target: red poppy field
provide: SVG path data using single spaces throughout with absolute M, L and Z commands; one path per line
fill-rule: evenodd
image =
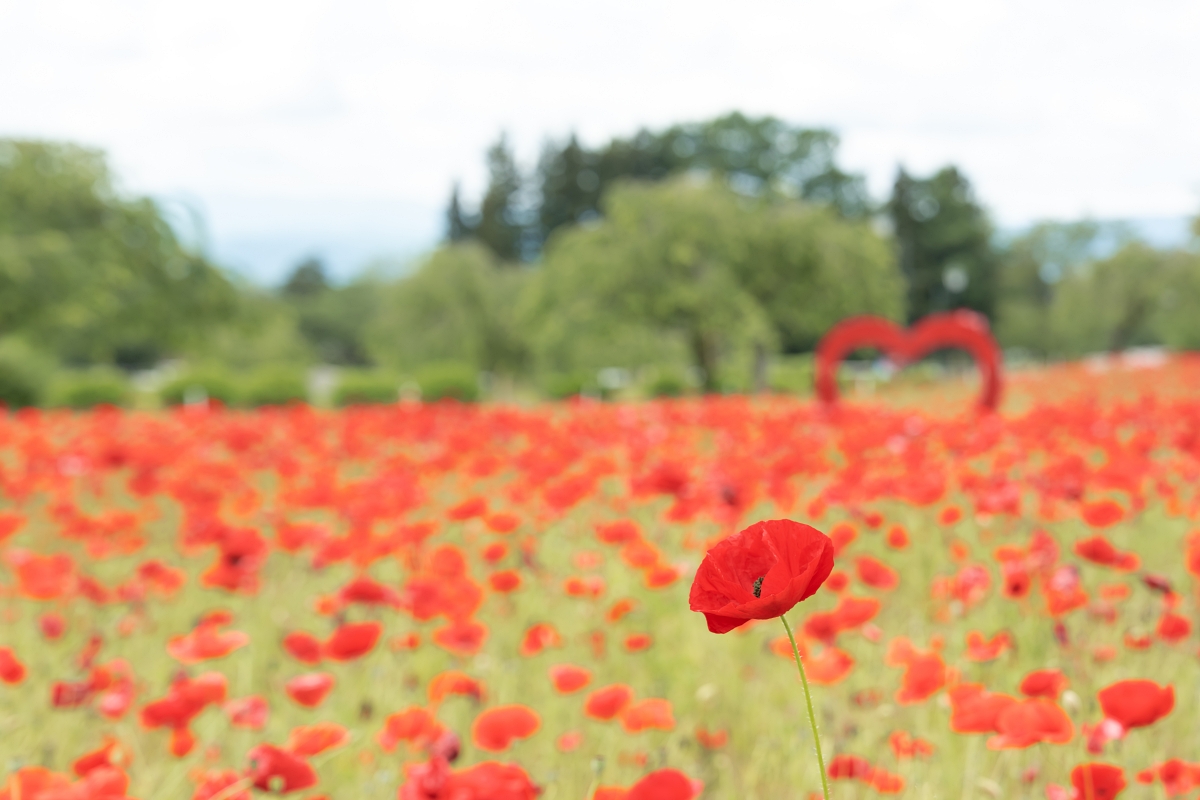
M 1013 375 L 1003 414 L 970 412 L 969 388 L 920 387 L 828 407 L 797 399 L 726 397 L 638 403 L 577 403 L 531 407 L 402 404 L 331 411 L 294 407 L 242 412 L 190 407 L 167 412 L 21 412 L 0 416 L 0 766 L 0 800 L 115 798 L 237 800 L 266 796 L 424 800 L 661 800 L 820 797 L 821 783 L 791 643 L 775 614 L 786 613 L 808 674 L 833 797 L 1194 798 L 1200 789 L 1200 643 L 1194 633 L 1200 590 L 1200 361 L 1178 357 L 1162 363 L 1063 366 Z M 811 552 L 800 547 L 783 518 L 814 527 Z

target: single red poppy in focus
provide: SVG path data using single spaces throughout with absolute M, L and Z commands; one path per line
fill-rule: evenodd
M 633 691 L 629 686 L 622 684 L 614 684 L 594 691 L 590 694 L 585 702 L 584 710 L 586 715 L 598 720 L 605 721 L 613 719 L 625 709 L 633 700 Z
M 1076 792 L 1075 797 L 1079 800 L 1111 800 L 1119 795 L 1126 786 L 1124 771 L 1119 767 L 1101 763 L 1087 763 L 1075 767 L 1071 773 L 1071 783 Z
M 1175 698 L 1173 686 L 1168 685 L 1164 687 L 1150 680 L 1138 679 L 1119 681 L 1101 690 L 1098 694 L 1099 701 L 1106 718 L 1114 720 L 1127 730 L 1151 725 L 1167 715 L 1173 710 Z
M 472 739 L 476 746 L 483 750 L 491 752 L 500 752 L 506 750 L 514 740 L 528 738 L 539 730 L 541 722 L 538 714 L 526 706 L 518 704 L 493 708 L 482 712 L 475 720 L 472 726 Z
M 285 691 L 292 700 L 304 707 L 314 707 L 319 706 L 335 685 L 335 677 L 327 673 L 308 673 L 296 677 L 288 681 L 285 685 Z
M 550 666 L 549 674 L 556 691 L 562 694 L 569 694 L 585 688 L 591 681 L 591 672 L 584 668 L 567 664 Z
M 757 523 L 723 540 L 708 551 L 699 568 L 692 586 L 689 601 L 691 610 L 704 613 L 710 632 L 725 633 L 752 619 L 766 619 L 782 616 L 798 603 L 813 595 L 832 571 L 834 561 L 832 540 L 814 528 L 789 520 L 773 520 Z
M 306 761 L 288 751 L 269 744 L 261 744 L 250 750 L 247 757 L 254 786 L 260 790 L 285 793 L 311 787 L 317 783 L 317 774 Z

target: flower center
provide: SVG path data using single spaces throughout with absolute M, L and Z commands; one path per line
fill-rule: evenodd
M 753 593 L 756 598 L 761 598 L 761 589 L 765 576 L 761 576 L 756 579 L 753 585 Z

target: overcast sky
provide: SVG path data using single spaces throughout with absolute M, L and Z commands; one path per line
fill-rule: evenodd
M 951 161 L 963 167 L 1002 226 L 1018 226 L 1040 218 L 1180 218 L 1200 210 L 1200 3 L 1195 0 L 1057 0 L 972 2 L 968 0 L 744 0 L 734 3 L 622 0 L 595 3 L 542 0 L 387 2 L 383 0 L 203 0 L 0 0 L 0 136 L 65 138 L 106 149 L 127 190 L 152 194 L 201 209 L 217 256 L 265 280 L 275 280 L 304 252 L 324 253 L 344 275 L 375 253 L 414 254 L 440 236 L 442 209 L 454 179 L 476 194 L 485 180 L 481 153 L 502 129 L 509 132 L 523 161 L 531 165 L 544 138 L 576 131 L 593 144 L 637 128 L 708 117 L 735 109 L 840 131 L 842 165 L 867 174 L 874 195 L 883 197 L 899 163 L 921 173 Z

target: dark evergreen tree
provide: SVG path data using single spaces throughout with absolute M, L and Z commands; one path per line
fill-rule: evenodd
M 976 201 L 967 178 L 949 165 L 927 179 L 912 177 L 903 168 L 899 171 L 888 207 L 899 252 L 899 263 L 908 283 L 907 314 L 910 323 L 930 313 L 968 307 L 992 318 L 996 307 L 998 288 L 998 255 L 992 244 L 993 229 L 986 212 Z
M 538 168 L 538 177 L 541 193 L 541 200 L 538 213 L 540 227 L 543 237 L 560 226 L 587 220 L 598 213 L 602 181 L 596 169 L 597 158 L 582 147 L 573 134 L 563 147 L 546 144 Z
M 522 180 L 506 137 L 503 133 L 499 140 L 488 151 L 489 184 L 480 207 L 479 221 L 474 235 L 504 262 L 516 262 L 523 256 L 524 228 L 519 196 L 522 188 Z
M 465 241 L 473 237 L 475 230 L 475 224 L 462 209 L 459 184 L 456 182 L 453 187 L 451 197 L 446 214 L 447 229 L 446 234 L 446 240 L 452 243 Z

